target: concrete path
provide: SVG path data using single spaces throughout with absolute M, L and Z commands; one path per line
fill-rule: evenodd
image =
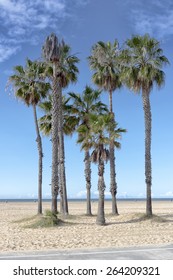
M 123 248 L 101 249 L 84 250 L 56 251 L 46 251 L 11 253 L 0 253 L 0 260 L 100 260 L 157 260 L 173 260 L 173 245 L 168 245 L 166 246 L 158 246 L 136 247 Z

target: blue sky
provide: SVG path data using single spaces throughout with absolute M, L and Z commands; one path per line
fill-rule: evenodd
M 0 114 L 1 134 L 0 157 L 0 198 L 37 198 L 37 173 L 38 163 L 35 131 L 32 108 L 28 108 L 14 98 L 13 94 L 6 89 L 7 80 L 15 65 L 25 65 L 25 58 L 36 59 L 41 57 L 41 48 L 47 35 L 54 31 L 59 38 L 64 38 L 65 42 L 71 46 L 72 52 L 80 58 L 78 82 L 74 85 L 70 85 L 64 92 L 74 91 L 78 93 L 82 92 L 86 84 L 94 86 L 91 81 L 91 72 L 86 58 L 90 55 L 92 45 L 98 41 L 112 41 L 117 38 L 121 44 L 133 34 L 141 34 L 148 33 L 160 41 L 165 54 L 172 65 L 164 69 L 166 76 L 165 85 L 159 92 L 155 87 L 151 95 L 152 117 L 152 159 L 153 181 L 152 192 L 154 197 L 173 197 L 173 130 L 172 126 L 173 114 L 172 106 L 173 102 L 172 64 L 173 28 L 173 4 L 171 0 L 123 0 L 36 0 L 0 0 Z M 113 105 L 117 121 L 121 127 L 125 128 L 129 131 L 122 138 L 122 149 L 116 152 L 116 165 L 118 189 L 118 197 L 145 197 L 144 160 L 144 121 L 141 96 L 136 95 L 124 88 L 119 91 L 115 92 L 113 98 Z M 83 154 L 76 142 L 76 135 L 65 139 L 66 157 L 67 188 L 69 198 L 80 198 L 85 196 L 85 188 Z M 43 197 L 50 197 L 51 166 L 51 144 L 49 138 L 43 137 L 44 158 L 43 179 Z M 92 165 L 92 194 L 94 198 L 97 194 L 97 167 Z M 107 163 L 105 177 L 107 198 L 109 196 L 109 165 Z M 108 104 L 108 94 L 103 92 L 102 100 Z

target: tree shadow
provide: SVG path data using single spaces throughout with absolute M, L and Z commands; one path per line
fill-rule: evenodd
M 162 214 L 162 217 L 168 222 L 173 222 L 173 214 Z M 171 220 L 171 218 L 172 218 L 172 219 Z
M 126 221 L 121 221 L 107 222 L 107 225 L 125 224 L 131 224 L 136 223 L 149 221 L 159 223 L 164 223 L 168 222 L 168 220 L 160 216 L 156 215 L 148 216 L 145 214 L 135 214 L 136 217 L 134 217 Z

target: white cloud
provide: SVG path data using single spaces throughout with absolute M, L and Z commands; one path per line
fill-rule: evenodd
M 43 198 L 46 199 L 51 199 L 52 195 L 51 197 L 51 193 L 45 193 L 44 195 L 43 193 Z
M 91 0 L 74 0 L 74 4 L 79 5 L 83 5 L 81 6 L 86 5 L 90 2 L 90 1 Z
M 16 12 L 19 13 L 23 12 L 23 11 L 25 7 L 24 1 L 18 1 L 4 0 L 0 0 L 0 5 L 3 10 L 4 8 L 4 11 L 11 13 L 11 12 L 16 13 Z
M 63 16 L 65 12 L 66 7 L 63 0 L 32 0 L 28 1 L 20 0 L 15 1 L 11 0 L 0 0 L 0 8 L 1 12 L 0 17 L 3 25 L 11 28 L 11 33 L 13 29 L 20 30 L 20 33 L 25 30 L 26 34 L 29 31 L 40 28 L 41 29 L 49 27 L 55 21 L 57 21 L 57 18 Z
M 169 191 L 164 194 L 161 194 L 160 197 L 169 197 L 167 198 L 172 197 L 173 197 L 173 191 Z
M 86 198 L 86 194 L 87 194 L 86 190 L 82 190 L 78 192 L 75 196 L 75 198 L 82 199 L 82 198 Z M 99 193 L 97 189 L 96 191 L 91 191 L 91 198 L 98 198 Z M 111 193 L 106 191 L 105 192 L 105 198 L 111 198 Z
M 19 36 L 24 35 L 26 31 L 25 30 L 24 28 L 16 26 L 15 28 L 14 26 L 12 30 L 11 28 L 8 32 L 8 35 L 14 37 L 15 36 Z
M 50 10 L 55 10 L 55 9 L 59 11 L 63 11 L 65 9 L 65 5 L 64 1 L 60 1 L 48 0 L 41 0 L 41 2 L 40 0 L 41 4 L 43 4 L 46 9 L 47 10 L 52 11 Z
M 143 193 L 142 193 L 140 193 L 136 195 L 136 198 L 143 198 L 147 195 Z
M 106 192 L 105 190 L 105 197 L 107 198 L 111 198 L 111 193 L 110 192 Z
M 74 194 L 73 198 L 82 199 L 86 199 L 87 191 L 86 190 L 83 190 L 79 191 L 75 196 Z M 91 191 L 91 197 L 94 198 L 98 198 L 98 191 Z
M 79 191 L 76 195 L 76 198 L 80 199 L 81 198 L 85 198 L 86 196 L 86 190 L 81 190 L 83 191 Z
M 139 1 L 135 0 L 125 0 L 126 5 L 128 4 L 130 10 L 131 20 L 132 23 L 137 32 L 141 34 L 142 33 L 148 33 L 152 35 L 156 36 L 160 39 L 169 35 L 173 35 L 173 9 L 172 0 L 156 0 L 158 1 L 152 0 Z
M 124 198 L 124 199 L 129 197 L 128 193 L 126 192 L 122 192 L 117 194 L 117 198 Z
M 0 62 L 2 62 L 6 60 L 12 55 L 16 54 L 16 53 L 20 48 L 20 46 L 13 46 L 15 47 L 8 46 L 1 44 L 0 45 Z
M 69 16 L 67 11 L 69 6 L 69 0 L 0 0 L 0 22 L 1 26 L 4 31 L 0 33 L 0 44 L 4 43 L 4 56 L 2 51 L 2 47 L 1 45 L 0 58 L 1 62 L 7 59 L 13 54 L 19 49 L 22 44 L 27 42 L 33 45 L 38 44 L 38 39 L 41 35 L 41 31 L 48 29 L 48 28 L 57 32 L 59 27 L 61 24 L 61 19 Z M 75 0 L 71 0 L 70 3 L 72 5 L 78 5 L 87 4 L 87 1 Z
M 95 191 L 92 192 L 94 196 L 98 196 L 99 192 L 97 191 L 99 190 Z
M 173 11 L 170 11 L 169 14 L 165 15 L 157 15 L 152 18 L 150 15 L 142 14 L 143 13 L 136 15 L 136 21 L 135 28 L 136 26 L 136 31 L 140 33 L 148 33 L 152 35 L 157 35 L 160 39 L 169 35 L 173 35 Z

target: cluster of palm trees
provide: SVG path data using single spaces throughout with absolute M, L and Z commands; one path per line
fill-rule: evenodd
M 14 69 L 14 74 L 9 79 L 14 89 L 16 97 L 21 99 L 26 105 L 33 107 L 34 117 L 37 137 L 36 139 L 38 148 L 39 160 L 38 191 L 38 214 L 42 214 L 42 161 L 43 155 L 40 131 L 44 134 L 50 136 L 52 144 L 52 177 L 51 181 L 52 201 L 52 212 L 57 214 L 57 198 L 60 193 L 60 211 L 65 215 L 69 215 L 66 184 L 65 163 L 64 135 L 70 135 L 76 131 L 78 136 L 77 141 L 81 146 L 84 153 L 86 188 L 87 195 L 86 214 L 92 216 L 91 201 L 91 162 L 98 164 L 98 188 L 99 194 L 98 207 L 98 211 L 96 223 L 100 225 L 105 225 L 104 202 L 104 192 L 105 188 L 104 173 L 104 166 L 105 162 L 110 161 L 110 190 L 112 198 L 112 214 L 118 215 L 117 198 L 117 190 L 115 156 L 115 148 L 120 148 L 119 140 L 122 133 L 127 131 L 118 127 L 113 109 L 112 95 L 114 91 L 124 86 L 135 92 L 142 93 L 143 106 L 145 121 L 145 174 L 147 191 L 146 204 L 146 215 L 152 216 L 151 186 L 152 182 L 151 153 L 151 120 L 150 93 L 155 83 L 159 88 L 164 82 L 164 73 L 162 69 L 164 65 L 169 63 L 168 59 L 165 57 L 158 41 L 147 34 L 143 36 L 134 36 L 125 42 L 124 48 L 120 49 L 117 40 L 113 43 L 98 42 L 92 47 L 91 54 L 88 58 L 90 67 L 93 72 L 92 81 L 99 89 L 94 89 L 87 85 L 81 94 L 71 92 L 67 95 L 63 95 L 63 89 L 67 87 L 70 83 L 77 81 L 78 68 L 76 66 L 79 60 L 76 56 L 72 55 L 70 47 L 62 41 L 59 41 L 55 34 L 51 34 L 47 38 L 43 47 L 43 61 L 32 61 L 27 58 L 25 67 L 17 66 Z M 103 90 L 109 93 L 109 108 L 99 100 Z M 38 121 L 37 116 L 37 105 L 44 111 L 44 115 Z

